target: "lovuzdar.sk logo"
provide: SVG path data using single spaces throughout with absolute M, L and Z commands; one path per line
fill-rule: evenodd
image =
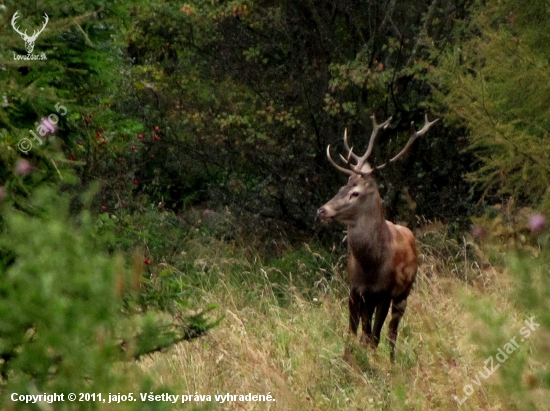
M 44 22 L 42 28 L 38 30 L 34 30 L 32 35 L 28 35 L 26 30 L 22 33 L 17 25 L 17 20 L 20 16 L 19 11 L 16 11 L 11 20 L 11 24 L 16 33 L 17 33 L 21 36 L 25 43 L 25 48 L 28 54 L 26 55 L 16 55 L 14 52 L 14 59 L 31 60 L 47 60 L 45 54 L 39 55 L 33 55 L 32 53 L 34 49 L 35 42 L 38 37 L 43 31 L 48 23 L 49 19 L 48 15 L 45 12 L 44 17 Z

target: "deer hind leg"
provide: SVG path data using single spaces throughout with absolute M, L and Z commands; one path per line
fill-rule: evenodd
M 392 303 L 392 313 L 391 320 L 389 326 L 389 332 L 390 354 L 390 358 L 391 362 L 394 362 L 395 356 L 395 347 L 397 336 L 399 323 L 404 313 L 407 306 L 407 297 L 406 297 L 396 303 L 396 299 Z

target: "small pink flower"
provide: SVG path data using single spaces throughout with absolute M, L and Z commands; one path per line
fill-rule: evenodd
M 532 233 L 537 233 L 543 230 L 546 224 L 546 218 L 541 214 L 535 214 L 531 216 L 530 216 L 529 220 L 528 225 L 529 228 Z
M 26 160 L 22 159 L 19 159 L 16 164 L 16 173 L 20 175 L 26 175 L 30 174 L 32 167 L 30 163 Z

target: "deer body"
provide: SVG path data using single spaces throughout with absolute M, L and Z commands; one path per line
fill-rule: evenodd
M 383 168 L 386 164 L 373 169 L 366 161 L 371 152 L 378 131 L 382 128 L 386 128 L 391 118 L 379 126 L 373 117 L 374 128 L 367 151 L 362 157 L 355 155 L 348 145 L 346 134 L 343 140 L 349 153 L 347 161 L 350 169 L 343 168 L 333 162 L 328 147 L 327 154 L 331 162 L 340 170 L 350 175 L 348 183 L 340 189 L 336 196 L 318 210 L 317 214 L 322 220 L 335 219 L 347 225 L 347 238 L 349 250 L 348 269 L 348 280 L 350 288 L 349 305 L 349 325 L 351 333 L 356 334 L 360 321 L 362 324 L 363 338 L 376 347 L 379 343 L 381 330 L 390 308 L 392 312 L 389 328 L 390 358 L 394 360 L 396 339 L 398 326 L 406 308 L 408 296 L 416 277 L 418 262 L 414 235 L 409 229 L 385 220 L 381 200 L 376 183 L 372 175 L 375 170 Z M 429 123 L 426 117 L 426 125 L 418 133 L 411 124 L 411 137 L 403 150 L 389 162 L 395 161 L 405 153 L 417 137 L 425 133 L 435 121 Z M 354 165 L 349 163 L 350 157 L 358 162 Z M 370 324 L 374 314 L 374 325 Z

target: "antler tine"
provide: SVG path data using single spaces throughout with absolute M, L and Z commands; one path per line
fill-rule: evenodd
M 330 161 L 334 167 L 335 167 L 339 170 L 349 175 L 354 175 L 355 170 L 351 169 L 347 169 L 343 167 L 342 167 L 336 163 L 334 161 L 331 156 L 330 151 L 330 145 L 328 145 L 327 148 L 327 156 Z
M 364 155 L 357 159 L 357 169 L 361 169 L 372 153 L 375 141 L 379 133 L 380 129 L 386 129 L 393 117 L 390 117 L 385 121 L 379 125 L 376 121 L 375 115 L 372 113 L 371 117 L 373 125 L 373 130 L 372 130 L 367 150 Z
M 344 137 L 344 145 L 346 149 L 348 152 L 348 161 L 347 161 L 349 164 L 349 158 L 353 157 L 354 160 L 358 162 L 359 160 L 359 156 L 352 152 L 353 149 L 349 147 L 349 145 L 347 135 L 347 128 L 345 128 Z
M 12 26 L 17 33 L 22 36 L 27 36 L 26 31 L 23 33 L 20 31 L 18 27 L 16 27 L 16 20 L 20 17 L 19 15 L 19 11 L 16 11 L 13 16 L 12 19 L 11 24 L 12 22 Z
M 387 162 L 380 166 L 377 166 L 376 169 L 384 168 L 388 163 L 392 163 L 396 161 L 402 157 L 410 148 L 416 139 L 426 133 L 432 125 L 436 123 L 440 119 L 438 118 L 431 122 L 428 119 L 427 113 L 425 116 L 425 123 L 421 130 L 417 131 L 415 130 L 414 121 L 410 124 L 410 137 L 408 141 L 404 147 L 397 155 L 392 158 Z
M 417 131 L 419 132 L 414 132 L 416 133 L 416 137 L 419 137 L 426 133 L 432 125 L 438 121 L 439 121 L 439 118 L 438 118 L 431 122 L 428 120 L 428 116 L 429 115 L 425 114 L 425 123 L 421 130 Z

